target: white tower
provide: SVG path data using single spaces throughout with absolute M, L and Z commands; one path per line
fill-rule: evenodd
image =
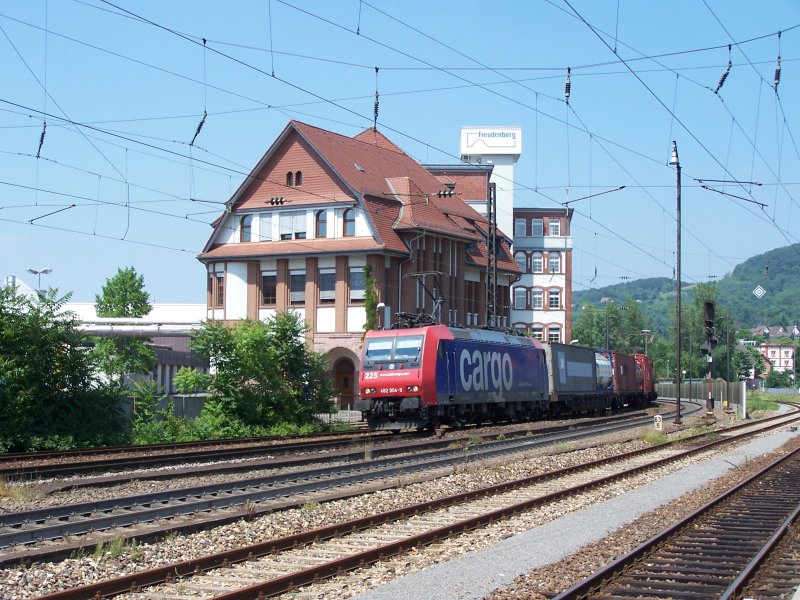
M 497 224 L 500 231 L 511 239 L 514 235 L 513 225 L 514 193 L 514 165 L 521 155 L 522 139 L 521 127 L 512 126 L 508 127 L 488 126 L 484 127 L 474 126 L 462 126 L 460 136 L 460 152 L 462 162 L 475 163 L 494 166 L 490 181 L 496 184 Z M 485 202 L 472 206 L 482 214 L 486 214 Z

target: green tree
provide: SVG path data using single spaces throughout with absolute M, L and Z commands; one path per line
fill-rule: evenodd
M 100 370 L 106 374 L 112 382 L 122 386 L 127 374 L 142 374 L 151 372 L 156 358 L 154 350 L 147 345 L 148 340 L 124 337 L 112 337 L 108 338 L 97 338 L 95 344 L 95 352 Z M 133 266 L 125 269 L 118 269 L 117 274 L 106 282 L 100 295 L 96 295 L 96 312 L 99 317 L 132 318 L 139 318 L 148 314 L 152 309 L 149 299 L 149 294 L 145 291 L 143 276 L 137 274 Z
M 229 326 L 217 321 L 208 321 L 192 335 L 192 346 L 195 352 L 208 359 L 214 373 L 208 377 L 208 388 L 213 400 L 225 413 L 247 425 L 270 426 L 279 423 L 301 424 L 312 421 L 314 413 L 328 409 L 330 399 L 334 394 L 333 385 L 327 374 L 327 366 L 322 355 L 309 349 L 305 337 L 305 323 L 294 312 L 282 312 L 266 322 L 248 320 Z
M 578 340 L 579 345 L 589 347 L 606 348 L 606 331 L 608 335 L 608 348 L 617 352 L 628 353 L 644 352 L 646 339 L 649 344 L 653 337 L 653 327 L 651 321 L 643 315 L 639 303 L 631 299 L 627 299 L 623 303 L 609 302 L 602 308 L 598 308 L 591 305 L 585 305 L 580 308 L 572 332 L 573 338 Z
M 91 353 L 87 350 L 89 339 L 77 330 L 78 322 L 74 314 L 63 310 L 64 303 L 69 300 L 69 295 L 57 299 L 55 290 L 44 292 L 33 299 L 17 294 L 13 287 L 0 288 L 0 450 L 28 450 L 97 445 L 122 442 L 124 432 L 119 396 L 97 379 Z
M 764 386 L 768 388 L 789 388 L 792 384 L 789 376 L 789 372 L 779 372 L 773 369 L 767 375 L 764 381 Z
M 371 267 L 368 264 L 363 267 L 365 283 L 365 304 L 366 320 L 364 326 L 365 333 L 376 328 L 378 321 L 378 312 L 377 308 L 378 302 L 377 285 L 377 281 L 372 275 Z

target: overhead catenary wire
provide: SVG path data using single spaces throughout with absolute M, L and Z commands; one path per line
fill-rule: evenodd
M 708 148 L 682 120 L 675 116 L 676 120 L 699 146 L 730 176 L 735 179 L 727 169 Z M 595 35 L 604 45 L 610 49 L 610 47 L 606 41 L 591 24 L 587 22 L 579 12 L 570 4 L 569 0 L 562 0 L 575 14 Z M 620 61 L 629 69 L 634 76 L 656 100 L 663 108 L 669 111 L 669 109 L 660 98 L 641 78 L 638 74 L 629 67 L 624 59 L 620 58 Z M 778 225 L 774 220 L 770 219 L 770 221 L 778 230 L 785 239 L 789 240 L 788 236 Z M 795 249 L 799 255 L 800 250 Z
M 351 110 L 351 112 L 352 112 L 352 111 Z M 552 202 L 552 199 L 551 200 Z

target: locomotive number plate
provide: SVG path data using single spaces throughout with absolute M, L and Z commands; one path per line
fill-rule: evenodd
M 400 393 L 404 390 L 403 389 L 402 387 L 391 387 L 387 388 L 380 388 L 380 393 Z

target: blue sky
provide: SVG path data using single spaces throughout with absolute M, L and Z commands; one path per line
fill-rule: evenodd
M 648 277 L 673 276 L 676 241 L 676 172 L 668 164 L 672 139 L 677 141 L 682 171 L 682 271 L 685 282 L 713 281 L 752 255 L 800 241 L 800 5 L 795 1 L 686 0 L 679 2 L 544 0 L 501 2 L 239 0 L 227 3 L 204 1 L 0 0 L 0 65 L 0 276 L 14 274 L 35 285 L 27 269 L 53 268 L 41 284 L 73 292 L 74 301 L 91 301 L 119 267 L 135 266 L 155 302 L 205 302 L 205 271 L 196 259 L 224 202 L 291 118 L 352 136 L 372 124 L 375 87 L 380 94 L 379 128 L 419 162 L 456 163 L 461 125 L 521 126 L 524 150 L 515 171 L 517 205 L 545 208 L 624 185 L 626 189 L 573 203 L 574 290 Z M 730 57 L 732 69 L 718 95 L 713 93 Z M 778 95 L 772 87 L 778 53 L 782 61 Z M 703 189 L 697 179 L 755 183 L 705 183 L 728 195 Z M 563 101 L 567 66 L 571 68 L 570 103 Z M 208 114 L 193 146 L 189 146 L 205 110 Z

